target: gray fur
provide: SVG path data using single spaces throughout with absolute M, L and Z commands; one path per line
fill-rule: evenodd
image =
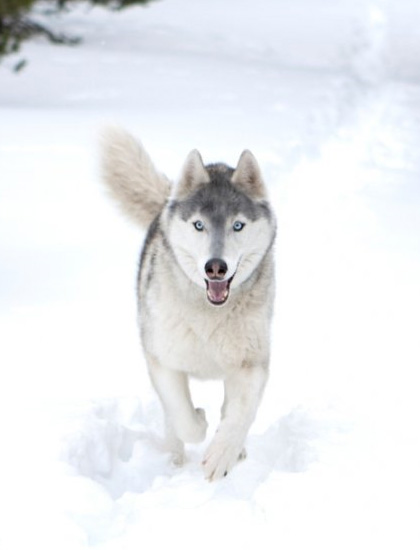
M 268 217 L 269 213 L 266 201 L 258 202 L 254 201 L 242 191 L 241 187 L 237 186 L 232 183 L 232 178 L 234 170 L 225 165 L 218 164 L 205 166 L 210 178 L 209 183 L 200 185 L 189 197 L 181 201 L 177 201 L 173 204 L 173 208 L 179 208 L 179 214 L 183 219 L 187 219 L 195 212 L 199 212 L 214 219 L 224 219 L 229 215 L 235 215 L 241 212 L 254 221 L 263 215 Z

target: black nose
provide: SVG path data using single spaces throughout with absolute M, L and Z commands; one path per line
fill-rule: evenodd
M 207 276 L 209 280 L 220 280 L 224 278 L 228 270 L 228 266 L 227 266 L 226 262 L 220 259 L 216 259 L 212 258 L 205 265 L 205 271 Z

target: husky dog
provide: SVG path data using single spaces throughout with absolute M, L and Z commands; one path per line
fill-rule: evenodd
M 194 149 L 187 157 L 178 183 L 172 186 L 167 178 L 157 171 L 142 145 L 122 130 L 112 129 L 105 133 L 103 145 L 103 178 L 112 194 L 126 213 L 148 231 L 141 257 L 138 280 L 138 291 L 141 338 L 152 383 L 161 401 L 166 419 L 167 443 L 176 463 L 183 463 L 185 443 L 197 443 L 205 440 L 207 425 L 205 411 L 193 405 L 188 384 L 189 377 L 223 379 L 225 395 L 219 427 L 203 458 L 204 476 L 211 481 L 225 476 L 245 453 L 244 444 L 249 429 L 256 415 L 268 375 L 270 326 L 274 296 L 273 244 L 276 230 L 275 218 L 269 205 L 265 186 L 256 160 L 250 151 L 243 151 L 235 170 L 223 164 L 204 165 L 199 152 Z

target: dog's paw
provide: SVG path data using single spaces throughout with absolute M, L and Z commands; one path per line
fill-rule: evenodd
M 183 450 L 182 451 L 176 450 L 178 451 L 173 451 L 171 454 L 171 462 L 173 466 L 178 468 L 183 466 L 185 462 L 185 454 Z
M 242 443 L 234 440 L 223 440 L 216 435 L 206 452 L 202 463 L 206 479 L 213 481 L 225 477 L 236 464 L 240 460 L 244 460 L 246 457 L 246 450 L 243 448 Z
M 195 415 L 187 419 L 188 420 L 178 424 L 176 428 L 177 436 L 185 443 L 200 443 L 205 439 L 208 425 L 205 414 L 204 410 L 198 407 L 195 411 Z

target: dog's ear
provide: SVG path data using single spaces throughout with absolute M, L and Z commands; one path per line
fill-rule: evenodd
M 253 199 L 265 199 L 267 195 L 265 185 L 262 178 L 260 169 L 257 161 L 253 154 L 248 150 L 244 150 L 239 159 L 238 164 L 234 172 L 231 180 L 233 184 Z
M 189 195 L 197 187 L 201 184 L 205 184 L 210 182 L 210 177 L 205 167 L 201 156 L 197 149 L 195 149 L 189 153 L 183 167 L 179 181 L 175 189 L 175 198 L 182 199 Z

